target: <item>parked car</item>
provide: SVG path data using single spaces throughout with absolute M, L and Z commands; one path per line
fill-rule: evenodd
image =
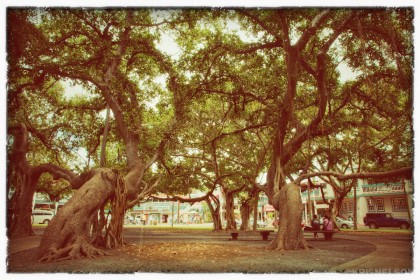
M 47 226 L 52 219 L 54 215 L 52 211 L 44 210 L 33 210 L 31 220 L 32 220 L 32 224 L 47 224 Z
M 336 217 L 335 221 L 337 226 L 337 227 L 345 229 L 349 228 L 353 228 L 354 226 L 354 222 L 349 220 L 346 220 L 340 217 Z
M 257 228 L 263 228 L 267 227 L 267 222 L 259 220 L 257 220 Z M 254 221 L 251 217 L 251 219 L 249 221 L 248 227 L 251 228 L 253 227 Z
M 390 213 L 367 213 L 365 217 L 364 218 L 364 224 L 368 226 L 369 226 L 369 228 L 373 229 L 381 227 L 399 227 L 403 229 L 407 229 L 410 228 L 410 224 L 408 220 L 404 219 L 394 218 L 392 214 Z
M 257 227 L 259 228 L 263 228 L 267 227 L 267 222 L 259 220 L 257 220 Z

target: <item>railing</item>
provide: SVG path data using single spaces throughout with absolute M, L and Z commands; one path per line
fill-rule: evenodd
M 318 198 L 322 197 L 321 191 L 318 189 L 312 189 L 310 194 L 311 198 Z M 307 190 L 302 192 L 301 193 L 301 197 L 304 198 L 308 198 L 308 192 Z M 325 196 L 328 196 L 329 192 L 326 190 L 324 190 Z
M 397 182 L 393 183 L 388 183 L 368 184 L 363 184 L 362 187 L 364 193 L 373 193 L 371 192 L 380 193 L 385 193 L 400 192 L 404 192 L 404 187 L 401 182 Z

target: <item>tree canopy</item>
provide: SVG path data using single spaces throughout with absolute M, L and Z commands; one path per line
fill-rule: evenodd
M 282 208 L 286 196 L 297 198 L 289 190 L 300 171 L 331 172 L 352 163 L 361 172 L 379 172 L 412 167 L 414 154 L 412 121 L 413 79 L 413 8 L 373 9 L 362 8 L 228 9 L 137 9 L 111 8 L 95 9 L 73 8 L 9 8 L 7 12 L 8 88 L 8 165 L 13 166 L 8 175 L 8 185 L 18 189 L 21 181 L 15 179 L 26 171 L 18 166 L 23 159 L 32 167 L 48 163 L 75 173 L 57 177 L 71 180 L 70 185 L 80 187 L 85 179 L 106 180 L 95 173 L 72 182 L 76 175 L 100 166 L 101 142 L 105 129 L 105 112 L 108 105 L 111 113 L 106 144 L 106 168 L 112 168 L 124 175 L 127 201 L 135 201 L 158 190 L 169 195 L 187 193 L 193 188 L 208 192 L 220 185 L 226 193 L 239 189 L 247 192 L 261 174 L 267 175 L 265 191 L 276 209 Z M 16 145 L 20 136 L 16 128 L 23 125 L 28 133 L 28 146 L 17 151 Z M 292 248 L 288 240 L 278 241 L 274 248 Z M 78 88 L 81 92 L 70 97 L 69 90 Z M 19 151 L 25 153 L 25 159 L 18 155 Z

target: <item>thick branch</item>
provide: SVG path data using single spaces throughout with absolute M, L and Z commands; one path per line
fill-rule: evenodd
M 343 174 L 338 172 L 328 171 L 311 173 L 307 174 L 303 174 L 298 177 L 293 182 L 297 184 L 304 179 L 321 176 L 332 176 L 336 177 L 338 181 L 343 181 L 351 179 L 383 178 L 396 177 L 407 178 L 412 178 L 413 174 L 413 167 L 405 167 L 403 168 L 390 171 L 380 172 L 366 172 L 347 174 Z
M 162 177 L 161 176 L 150 186 L 146 186 L 135 199 L 126 204 L 126 209 L 129 209 L 133 207 L 146 197 L 151 195 L 156 189 Z
M 39 176 L 43 173 L 47 172 L 51 174 L 52 175 L 54 180 L 63 179 L 71 183 L 75 178 L 76 178 L 77 174 L 69 170 L 51 163 L 47 163 L 45 164 L 39 165 L 35 167 L 31 168 L 31 174 L 34 176 Z
M 318 28 L 326 18 L 331 10 L 325 10 L 321 12 L 312 20 L 312 21 L 311 25 L 304 32 L 299 39 L 295 45 L 297 49 L 298 53 L 304 49 L 311 38 L 315 35 Z
M 267 123 L 261 123 L 259 124 L 251 125 L 234 131 L 223 133 L 222 133 L 206 143 L 206 145 L 216 141 L 227 136 L 239 134 L 246 131 L 254 129 L 262 128 L 267 126 Z
M 178 196 L 174 196 L 170 197 L 168 196 L 165 198 L 160 197 L 152 196 L 151 197 L 163 200 L 170 201 L 174 201 L 185 202 L 193 204 L 193 203 L 203 201 L 205 200 L 213 194 L 214 188 L 207 193 L 203 196 L 198 197 L 194 198 L 185 198 Z

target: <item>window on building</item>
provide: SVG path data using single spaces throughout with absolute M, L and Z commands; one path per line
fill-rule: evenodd
M 347 205 L 347 208 L 349 213 L 353 213 L 354 208 L 354 204 L 353 201 L 349 201 Z
M 375 204 L 377 212 L 383 212 L 385 211 L 384 200 L 383 198 L 377 198 L 379 199 L 375 199 Z
M 347 202 L 343 202 L 342 205 L 342 211 L 346 213 L 347 212 L 348 212 L 347 206 Z
M 407 202 L 405 198 L 392 198 L 392 207 L 393 211 L 397 211 L 395 212 L 402 211 L 407 211 Z
M 375 212 L 375 203 L 373 199 L 368 199 L 367 202 L 368 212 Z
M 393 185 L 392 188 L 393 191 L 403 191 L 403 189 L 402 184 L 397 184 L 397 183 Z

